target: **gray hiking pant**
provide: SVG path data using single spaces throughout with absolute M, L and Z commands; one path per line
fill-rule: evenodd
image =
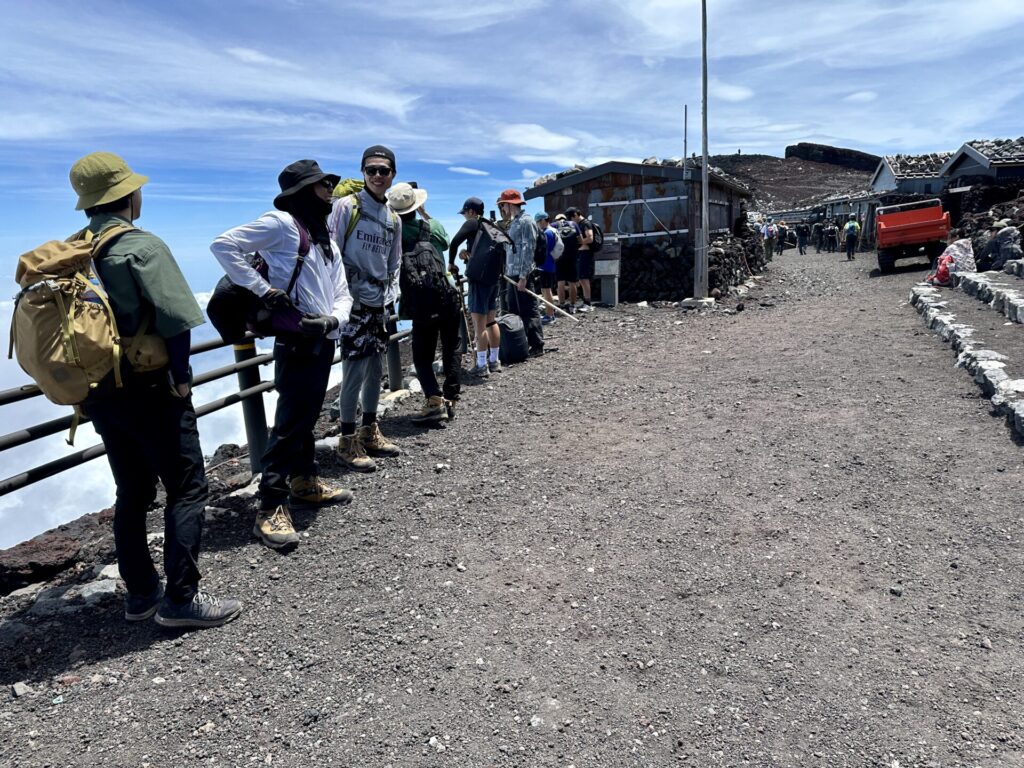
M 376 413 L 378 408 L 382 377 L 382 362 L 380 354 L 373 354 L 359 359 L 342 361 L 343 379 L 339 396 L 340 422 L 355 422 L 357 407 L 361 396 L 363 413 Z

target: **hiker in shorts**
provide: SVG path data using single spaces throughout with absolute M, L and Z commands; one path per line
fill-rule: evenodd
M 538 226 L 545 236 L 547 245 L 547 258 L 538 269 L 538 282 L 541 289 L 541 294 L 548 303 L 545 307 L 542 317 L 542 323 L 547 325 L 555 322 L 554 304 L 555 298 L 554 293 L 557 284 L 555 255 L 556 251 L 561 255 L 561 241 L 554 229 L 550 225 L 548 212 L 541 212 L 534 215 Z
M 556 270 L 558 297 L 562 310 L 570 314 L 575 314 L 576 310 L 578 271 L 577 257 L 581 235 L 579 227 L 572 221 L 568 219 L 566 214 L 562 213 L 555 216 L 554 227 L 562 242 L 564 250 L 561 257 L 556 263 Z
M 376 463 L 371 457 L 393 457 L 400 454 L 400 449 L 384 437 L 377 421 L 382 375 L 382 354 L 386 351 L 389 339 L 387 321 L 398 294 L 398 277 L 401 261 L 400 219 L 387 205 L 386 194 L 393 182 L 396 166 L 394 153 L 387 147 L 375 144 L 364 151 L 361 162 L 364 185 L 362 191 L 336 199 L 329 220 L 329 229 L 341 253 L 353 302 L 349 320 L 342 326 L 341 345 L 343 378 L 339 398 L 341 433 L 338 449 L 339 460 L 350 469 L 362 472 L 376 471 Z M 362 425 L 356 430 L 356 413 L 361 401 Z
M 544 350 L 543 325 L 540 318 L 539 303 L 533 295 L 537 293 L 535 258 L 540 231 L 534 219 L 525 210 L 525 200 L 517 189 L 507 189 L 500 194 L 497 204 L 502 216 L 510 222 L 508 233 L 514 245 L 506 260 L 506 274 L 511 283 L 506 282 L 506 304 L 509 312 L 518 315 L 521 319 L 526 333 L 531 357 L 542 355 Z
M 274 209 L 252 222 L 229 230 L 214 240 L 210 248 L 231 282 L 261 297 L 266 309 L 293 318 L 292 326 L 278 331 L 274 340 L 274 382 L 278 397 L 273 425 L 262 460 L 262 473 L 259 486 L 260 506 L 252 531 L 268 548 L 291 549 L 300 542 L 290 511 L 350 503 L 353 493 L 323 481 L 315 457 L 315 427 L 322 409 L 341 328 L 348 320 L 352 302 L 338 248 L 332 241 L 327 226 L 332 190 L 340 177 L 322 172 L 315 160 L 300 160 L 287 166 L 278 177 L 281 192 L 274 198 Z M 258 252 L 269 267 L 266 280 L 250 265 L 249 255 Z M 304 241 L 308 252 L 301 256 Z
M 470 373 L 479 377 L 486 377 L 492 372 L 499 373 L 502 369 L 499 358 L 500 338 L 500 329 L 496 321 L 499 286 L 503 259 L 491 258 L 490 239 L 480 230 L 485 226 L 483 222 L 484 204 L 480 198 L 472 197 L 465 201 L 459 213 L 465 217 L 465 222 L 451 241 L 448 252 L 449 269 L 456 275 L 460 272 L 455 262 L 458 254 L 466 263 L 466 275 L 468 283 L 468 301 L 476 342 L 476 362 Z M 460 246 L 466 242 L 469 247 L 460 251 Z
M 93 263 L 111 306 L 120 336 L 146 338 L 166 352 L 167 364 L 145 373 L 135 371 L 124 355 L 117 376 L 112 370 L 90 393 L 80 407 L 102 440 L 116 487 L 113 529 L 119 571 L 127 590 L 123 613 L 129 622 L 154 618 L 162 626 L 180 628 L 219 626 L 238 616 L 242 607 L 237 599 L 219 599 L 199 589 L 198 559 L 208 490 L 191 389 L 192 377 L 189 363 L 192 329 L 204 323 L 203 315 L 169 248 L 159 237 L 133 227 L 142 210 L 142 187 L 149 179 L 132 171 L 121 156 L 101 151 L 79 159 L 70 170 L 71 185 L 78 196 L 76 207 L 89 217 L 88 230 L 97 236 L 112 227 L 124 228 Z M 163 567 L 167 580 L 165 588 L 150 556 L 146 523 L 148 510 L 157 497 L 157 481 L 165 488 Z
M 579 247 L 577 258 L 577 274 L 582 294 L 583 303 L 578 310 L 582 312 L 589 312 L 593 310 L 591 302 L 591 281 L 594 276 L 594 255 L 591 249 L 594 241 L 594 231 L 592 225 L 581 211 L 573 206 L 566 210 L 566 217 L 576 224 L 580 230 Z
M 459 331 L 462 320 L 461 309 L 461 296 L 453 284 L 448 284 L 446 278 L 446 284 L 433 292 L 429 312 L 417 306 L 411 313 L 407 307 L 404 293 L 399 303 L 401 318 L 412 320 L 412 353 L 414 366 L 426 401 L 421 411 L 411 419 L 418 424 L 436 424 L 454 418 L 454 403 L 459 397 L 461 388 L 459 378 L 461 363 L 459 349 Z M 402 220 L 402 245 L 403 255 L 413 251 L 421 241 L 427 241 L 436 256 L 438 273 L 446 273 L 446 262 L 444 254 L 448 246 L 447 234 L 440 222 L 432 218 L 424 219 L 418 216 L 429 193 L 406 183 L 399 183 L 387 191 L 389 204 Z M 439 338 L 442 350 L 443 387 L 438 384 L 433 365 Z

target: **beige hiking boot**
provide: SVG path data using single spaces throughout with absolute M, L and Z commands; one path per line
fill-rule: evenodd
M 426 401 L 420 412 L 411 418 L 412 422 L 418 424 L 438 423 L 449 419 L 449 413 L 446 407 L 446 400 L 440 396 L 430 396 Z
M 329 485 L 316 475 L 292 478 L 290 483 L 289 506 L 293 509 L 306 509 L 334 505 L 347 504 L 352 501 L 353 495 L 351 491 Z
M 279 505 L 272 509 L 261 509 L 257 514 L 254 526 L 253 532 L 266 546 L 276 549 L 281 549 L 297 545 L 301 539 L 295 530 L 287 506 Z
M 374 423 L 360 427 L 357 433 L 360 441 L 368 454 L 373 456 L 392 457 L 400 455 L 401 451 L 397 446 L 386 439 L 381 432 L 378 423 Z
M 340 436 L 337 452 L 340 460 L 350 469 L 361 472 L 371 472 L 376 470 L 376 463 L 368 456 L 358 434 Z

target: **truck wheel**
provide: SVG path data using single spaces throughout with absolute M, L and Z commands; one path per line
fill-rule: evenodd
M 895 264 L 895 258 L 893 252 L 888 249 L 879 249 L 877 253 L 877 261 L 880 272 L 884 274 L 893 271 Z

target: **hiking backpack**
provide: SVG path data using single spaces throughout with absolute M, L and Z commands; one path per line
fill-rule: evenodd
M 563 243 L 563 248 L 571 248 L 578 247 L 579 237 L 579 232 L 572 222 L 570 222 L 565 219 L 554 222 L 555 230 L 559 236 Z
M 549 228 L 555 239 L 555 243 L 552 252 L 552 259 L 557 262 L 565 251 L 565 245 L 560 236 L 557 230 L 553 228 Z
M 87 228 L 63 241 L 49 241 L 19 257 L 15 278 L 22 290 L 17 294 L 11 323 L 9 358 L 16 356 L 20 366 L 35 382 L 44 395 L 55 404 L 76 406 L 76 417 L 69 440 L 73 441 L 79 406 L 99 383 L 113 370 L 115 387 L 123 386 L 121 363 L 126 359 L 135 370 L 142 372 L 156 370 L 168 363 L 166 345 L 160 336 L 146 334 L 149 322 L 147 317 L 134 337 L 122 338 L 117 326 L 115 314 L 94 263 L 118 237 L 137 228 L 116 223 L 96 236 Z
M 426 319 L 445 309 L 457 309 L 460 304 L 460 295 L 448 277 L 445 263 L 431 242 L 429 224 L 421 222 L 420 236 L 409 250 L 403 250 L 399 279 L 400 295 L 400 307 L 402 315 L 412 320 Z
M 466 278 L 472 282 L 488 285 L 497 283 L 503 270 L 507 254 L 513 247 L 512 241 L 506 232 L 489 220 L 482 217 L 478 219 L 479 227 L 470 249 L 470 257 L 465 269 Z
M 591 253 L 596 253 L 600 251 L 603 245 L 604 239 L 604 233 L 600 226 L 595 222 L 591 221 L 590 223 L 593 233 L 593 239 L 590 247 Z
M 548 251 L 548 244 L 547 237 L 544 230 L 538 228 L 538 233 L 535 245 L 533 261 L 536 267 L 541 267 L 547 261 Z

